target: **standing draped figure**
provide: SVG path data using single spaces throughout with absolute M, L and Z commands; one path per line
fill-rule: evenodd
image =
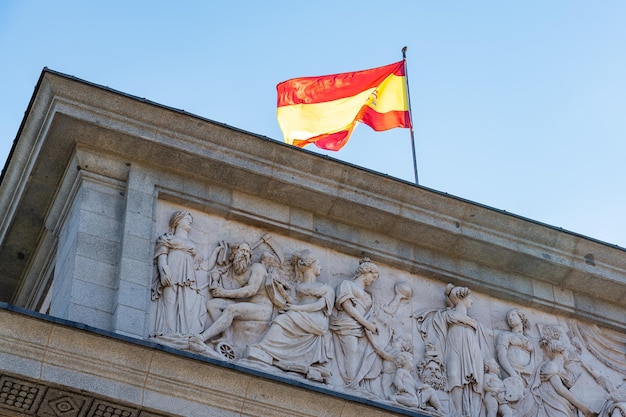
M 336 359 L 338 363 L 339 372 L 347 387 L 354 388 L 364 378 L 373 364 L 372 360 L 368 356 L 377 356 L 371 344 L 372 334 L 377 333 L 377 325 L 372 321 L 373 305 L 373 298 L 365 288 L 370 285 L 379 277 L 378 267 L 367 258 L 363 258 L 352 280 L 345 280 L 337 286 L 335 305 L 337 312 L 331 318 L 330 327 L 335 336 Z
M 467 314 L 473 303 L 469 289 L 465 287 L 457 287 L 449 283 L 445 291 L 448 307 L 444 309 L 430 310 L 414 314 L 420 331 L 425 341 L 433 344 L 442 355 L 446 366 L 447 388 L 450 394 L 451 406 L 450 415 L 454 417 L 461 416 L 479 416 L 481 412 L 483 391 L 484 365 L 484 357 L 481 346 L 486 339 L 478 322 Z
M 190 213 L 186 211 L 176 211 L 170 219 L 170 232 L 163 234 L 157 239 L 154 258 L 157 268 L 157 272 L 153 280 L 152 289 L 152 300 L 157 302 L 157 309 L 154 336 L 187 335 L 201 332 L 204 328 L 204 323 L 206 315 L 204 307 L 204 298 L 200 292 L 196 277 L 196 244 L 188 237 L 193 219 Z

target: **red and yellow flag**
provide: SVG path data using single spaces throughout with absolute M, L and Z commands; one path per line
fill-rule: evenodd
M 314 77 L 295 78 L 277 84 L 278 98 L 277 118 L 286 142 L 298 147 L 303 147 L 311 143 L 322 149 L 337 151 L 346 144 L 357 122 L 365 123 L 377 132 L 398 127 L 411 128 L 404 60 L 393 64 L 367 70 Z

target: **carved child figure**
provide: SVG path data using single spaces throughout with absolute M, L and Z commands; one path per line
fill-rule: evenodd
M 390 399 L 395 393 L 393 382 L 397 368 L 396 359 L 399 353 L 406 352 L 413 355 L 413 346 L 412 341 L 408 338 L 394 335 L 389 347 L 382 352 L 377 352 L 382 359 L 381 383 L 382 387 L 383 398 Z
M 492 357 L 485 362 L 485 371 L 483 383 L 483 388 L 484 394 L 483 401 L 487 412 L 486 417 L 497 417 L 498 415 L 504 417 L 512 417 L 512 411 L 505 397 L 506 389 L 504 382 L 499 378 L 500 367 L 496 361 Z
M 397 368 L 393 383 L 397 391 L 395 395 L 393 395 L 391 399 L 396 402 L 407 407 L 429 411 L 441 415 L 443 414 L 443 408 L 434 388 L 428 385 L 421 385 L 415 380 L 411 374 L 413 366 L 413 360 L 412 355 L 408 352 L 400 352 L 396 357 L 395 361 Z

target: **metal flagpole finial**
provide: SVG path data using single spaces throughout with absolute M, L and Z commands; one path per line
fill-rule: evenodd
M 403 59 L 406 59 L 406 54 L 408 47 L 406 46 L 405 45 L 402 49 Z

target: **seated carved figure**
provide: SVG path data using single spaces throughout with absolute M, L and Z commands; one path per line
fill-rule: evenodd
M 265 284 L 267 272 L 263 264 L 251 262 L 251 247 L 246 242 L 230 246 L 229 267 L 222 270 L 212 271 L 212 286 L 209 293 L 214 297 L 207 302 L 207 310 L 213 322 L 206 330 L 194 337 L 196 344 L 212 340 L 229 328 L 234 319 L 267 322 L 271 320 L 274 305 L 268 296 Z
M 395 390 L 393 386 L 393 381 L 397 367 L 396 363 L 396 359 L 399 353 L 406 352 L 413 354 L 413 344 L 411 339 L 401 336 L 395 335 L 387 348 L 382 352 L 378 352 L 382 361 L 380 374 L 382 399 L 390 399 L 395 394 Z
M 309 379 L 321 382 L 329 382 L 330 378 L 329 359 L 331 355 L 331 350 L 329 330 L 329 318 L 334 300 L 334 289 L 325 283 L 316 280 L 321 271 L 317 259 L 311 256 L 310 251 L 306 250 L 294 255 L 292 262 L 296 276 L 296 303 L 289 302 L 284 305 L 281 313 L 275 318 L 270 327 L 258 343 L 250 347 L 248 359 L 261 361 L 278 367 L 283 370 L 304 374 Z

